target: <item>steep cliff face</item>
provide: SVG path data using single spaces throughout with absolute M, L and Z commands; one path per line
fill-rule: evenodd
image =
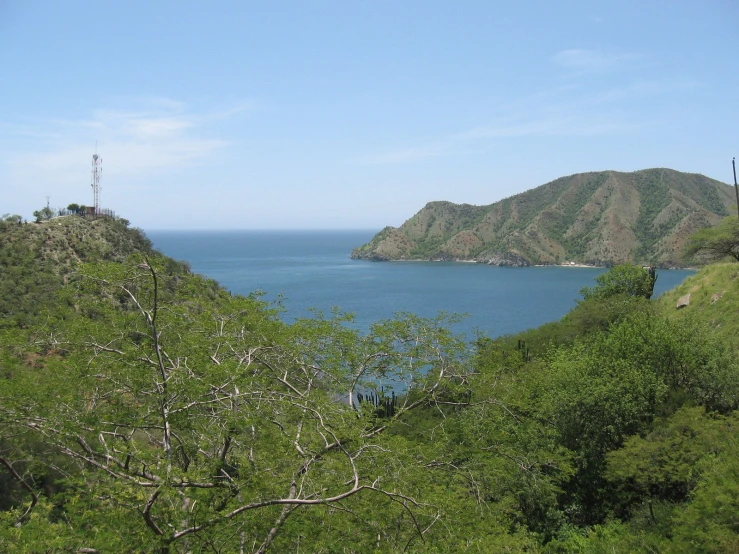
M 716 224 L 723 217 L 732 213 L 735 200 L 732 187 L 699 174 L 689 174 L 667 169 L 648 169 L 629 173 L 610 171 L 586 173 L 563 177 L 539 187 L 486 206 L 477 206 L 447 202 L 431 202 L 398 228 L 386 227 L 367 244 L 352 251 L 352 258 L 375 260 L 469 260 L 497 265 L 553 264 L 568 261 L 606 265 L 625 262 L 647 263 L 665 267 L 683 265 L 681 253 L 688 237 L 699 228 Z

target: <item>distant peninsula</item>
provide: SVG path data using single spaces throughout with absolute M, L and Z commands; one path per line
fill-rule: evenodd
M 732 186 L 699 174 L 686 173 L 664 168 L 656 168 L 630 172 L 604 171 L 577 174 L 561 178 L 489 205 L 479 206 L 441 201 L 430 202 L 398 228 L 387 226 L 368 243 L 352 250 L 351 258 L 378 261 L 401 260 L 450 261 L 471 261 L 499 266 L 553 265 L 570 263 L 603 266 L 629 262 L 660 267 L 684 267 L 682 253 L 688 237 L 700 228 L 714 225 L 733 212 L 735 200 Z

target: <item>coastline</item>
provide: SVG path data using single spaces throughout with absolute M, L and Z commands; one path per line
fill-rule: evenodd
M 607 266 L 602 266 L 576 263 L 572 263 L 555 264 L 543 265 L 537 265 L 534 267 L 555 267 L 576 268 L 588 268 L 605 269 Z
M 547 264 L 534 264 L 523 266 L 500 264 L 491 264 L 475 260 L 470 260 L 414 259 L 370 260 L 359 258 L 351 258 L 357 260 L 377 262 L 426 263 L 439 263 L 443 262 L 452 263 L 475 264 L 488 265 L 496 267 L 528 267 L 547 268 L 558 267 L 562 268 L 589 269 L 608 269 L 609 266 L 606 266 L 577 263 Z M 663 267 L 657 266 L 656 269 L 663 270 L 683 270 L 698 271 L 699 268 L 690 266 L 675 266 Z
M 394 259 L 390 260 L 378 260 L 383 262 L 398 263 L 396 262 L 407 263 L 442 263 L 440 262 L 490 265 L 497 267 L 518 267 L 520 266 L 497 265 L 475 260 L 462 260 L 426 259 Z M 601 266 L 576 263 L 564 263 L 562 264 L 533 264 L 523 267 L 555 267 L 578 268 L 606 269 L 606 266 Z M 365 261 L 379 261 L 377 260 L 362 260 Z M 689 268 L 674 268 L 677 269 L 691 269 Z

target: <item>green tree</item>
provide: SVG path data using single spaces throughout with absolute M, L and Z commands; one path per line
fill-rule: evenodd
M 29 433 L 79 466 L 68 478 L 65 495 L 56 500 L 72 522 L 70 540 L 87 527 L 85 548 L 125 546 L 126 550 L 144 549 L 142 545 L 156 543 L 162 551 L 181 551 L 206 542 L 215 550 L 236 551 L 245 546 L 259 552 L 288 539 L 288 520 L 299 512 L 331 505 L 340 513 L 356 510 L 374 542 L 380 529 L 383 549 L 394 552 L 427 533 L 440 517 L 439 507 L 411 496 L 404 477 L 424 467 L 404 454 L 392 432 L 410 412 L 433 404 L 439 411 L 467 375 L 461 342 L 448 332 L 448 318 L 423 319 L 408 315 L 373 325 L 367 336 L 345 326 L 346 317 L 316 318 L 286 325 L 257 297 L 232 297 L 213 283 L 194 276 L 170 275 L 161 260 L 140 257 L 127 264 L 106 263 L 87 266 L 78 290 L 67 289 L 59 301 L 71 309 L 50 318 L 50 323 L 35 338 L 35 345 L 43 344 L 44 370 L 16 378 L 0 387 L 3 425 L 15 433 Z M 402 392 L 393 412 L 380 415 L 371 407 L 357 402 L 358 393 L 376 389 L 380 381 Z M 366 510 L 369 495 L 375 497 L 382 510 Z M 382 531 L 392 518 L 399 526 L 398 534 Z M 100 541 L 88 529 L 104 526 Z
M 623 487 L 623 501 L 636 502 L 646 495 L 658 501 L 683 502 L 695 487 L 700 477 L 699 464 L 703 459 L 717 455 L 725 449 L 727 437 L 736 435 L 736 417 L 728 419 L 716 414 L 707 414 L 703 407 L 683 407 L 668 418 L 659 419 L 652 431 L 645 436 L 635 435 L 626 440 L 623 447 L 608 455 L 607 478 Z
M 576 453 L 576 475 L 566 487 L 568 509 L 574 523 L 601 523 L 611 510 L 622 503 L 617 489 L 605 478 L 606 460 L 608 453 L 621 447 L 627 437 L 650 430 L 656 417 L 670 414 L 687 402 L 726 412 L 736 408 L 739 397 L 739 367 L 728 349 L 710 337 L 706 330 L 689 320 L 671 321 L 650 314 L 636 312 L 606 331 L 575 342 L 573 346 L 560 348 L 550 353 L 545 367 L 531 377 L 533 384 L 527 409 L 535 409 L 540 420 L 550 422 L 556 430 L 561 445 Z
M 37 223 L 51 219 L 54 215 L 54 211 L 47 206 L 39 210 L 33 211 L 33 215 L 36 219 Z
M 739 262 L 739 219 L 734 216 L 724 218 L 716 227 L 702 229 L 691 235 L 685 250 L 685 257 L 699 262 L 709 263 L 731 258 Z
M 541 375 L 536 391 L 539 416 L 549 421 L 556 431 L 560 444 L 575 453 L 575 474 L 565 487 L 564 507 L 571 522 L 579 525 L 599 523 L 607 516 L 611 501 L 609 488 L 603 477 L 606 453 L 619 447 L 627 436 L 638 432 L 651 421 L 667 389 L 659 377 L 631 356 L 623 358 L 612 357 L 593 341 L 585 341 L 557 351 L 553 355 L 546 372 Z
M 733 553 L 739 551 L 739 531 L 737 527 L 736 513 L 739 508 L 739 448 L 736 437 L 736 432 L 724 434 L 720 454 L 707 455 L 697 467 L 701 477 L 687 504 L 674 517 L 673 526 L 672 551 L 681 553 L 702 552 Z
M 7 214 L 7 213 L 0 217 L 0 221 L 13 224 L 19 224 L 21 223 L 23 219 L 21 215 L 15 214 Z
M 631 264 L 621 264 L 596 277 L 597 287 L 585 287 L 579 291 L 586 301 L 591 298 L 605 298 L 621 294 L 638 297 L 651 298 L 657 277 L 654 268 L 647 269 Z

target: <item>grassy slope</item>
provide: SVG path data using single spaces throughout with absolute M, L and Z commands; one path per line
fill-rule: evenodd
M 636 311 L 649 310 L 673 319 L 690 318 L 707 327 L 723 342 L 739 350 L 739 267 L 739 263 L 721 263 L 706 266 L 679 285 L 650 302 L 637 298 L 618 297 L 582 302 L 560 320 L 552 322 L 512 335 L 506 336 L 490 341 L 500 348 L 511 350 L 519 346 L 532 357 L 543 357 L 551 345 L 569 344 L 578 337 L 608 329 L 611 324 Z M 690 302 L 687 307 L 676 309 L 678 299 L 690 293 Z
M 725 342 L 739 349 L 739 295 L 739 263 L 722 263 L 707 266 L 675 288 L 662 295 L 657 301 L 658 308 L 667 316 L 673 318 L 693 317 L 706 324 Z M 690 304 L 680 309 L 675 308 L 679 299 L 690 293 Z

